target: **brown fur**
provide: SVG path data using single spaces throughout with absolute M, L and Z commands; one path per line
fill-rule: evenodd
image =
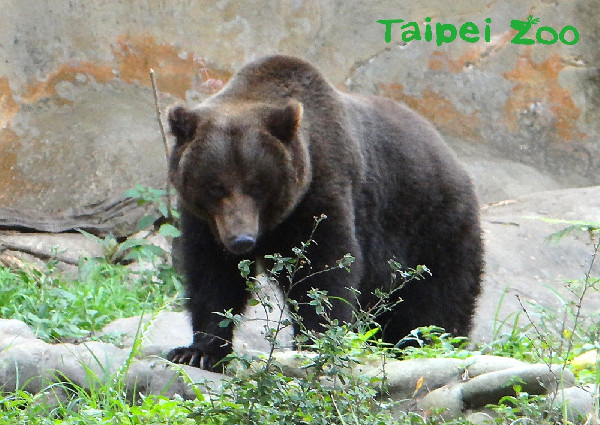
M 292 289 L 291 297 L 302 303 L 309 287 L 316 287 L 353 302 L 349 288 L 360 289 L 362 307 L 374 302 L 374 289 L 389 289 L 390 271 L 386 261 L 394 258 L 406 266 L 427 265 L 434 276 L 421 282 L 411 283 L 400 293 L 405 302 L 381 319 L 386 341 L 396 342 L 415 327 L 434 323 L 460 335 L 469 331 L 482 270 L 482 249 L 477 202 L 469 177 L 434 128 L 417 114 L 388 99 L 345 94 L 333 88 L 311 64 L 288 56 L 271 56 L 246 65 L 219 93 L 194 108 L 179 106 L 168 113 L 171 130 L 177 139 L 170 165 L 170 177 L 180 196 L 186 285 L 194 331 L 194 344 L 171 351 L 170 360 L 210 368 L 230 350 L 232 328 L 219 328 L 220 317 L 212 312 L 230 309 L 239 314 L 249 297 L 236 265 L 240 260 L 275 253 L 291 256 L 291 249 L 309 236 L 315 216 L 328 215 L 314 234 L 317 243 L 308 254 L 314 271 L 333 264 L 349 251 L 356 259 L 350 274 L 340 270 L 319 275 Z M 308 329 L 321 330 L 318 315 L 304 304 L 299 309 Z M 341 321 L 351 320 L 352 306 L 334 302 L 332 315 Z

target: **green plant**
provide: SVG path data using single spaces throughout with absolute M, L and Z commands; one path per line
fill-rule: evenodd
M 125 196 L 131 198 L 136 199 L 139 206 L 147 205 L 155 207 L 159 215 L 158 217 L 154 214 L 148 214 L 142 217 L 138 223 L 138 230 L 143 229 L 155 224 L 158 220 L 161 224 L 160 227 L 166 236 L 179 236 L 180 232 L 174 227 L 174 220 L 179 219 L 179 214 L 177 210 L 170 205 L 170 198 L 173 194 L 171 189 L 167 190 L 159 189 L 148 187 L 138 184 L 136 187 L 125 192 Z
M 447 332 L 443 328 L 436 326 L 419 327 L 414 330 L 400 342 L 411 344 L 402 350 L 402 358 L 436 358 L 443 357 L 466 358 L 478 353 L 467 349 L 468 338 L 453 335 Z
M 82 259 L 80 263 L 80 279 L 70 280 L 60 276 L 50 263 L 46 270 L 31 269 L 15 271 L 0 267 L 0 317 L 22 320 L 31 326 L 38 337 L 48 341 L 68 341 L 77 340 L 93 334 L 115 319 L 138 315 L 146 311 L 152 311 L 164 304 L 170 304 L 171 309 L 181 307 L 181 301 L 177 298 L 181 285 L 175 274 L 165 273 L 152 274 L 148 271 L 134 273 L 125 266 L 110 264 L 105 262 Z
M 496 423 L 517 424 L 532 424 L 553 423 L 551 422 L 544 422 L 548 412 L 547 407 L 546 398 L 542 396 L 534 396 L 522 391 L 520 385 L 514 385 L 515 396 L 506 396 L 501 398 L 498 404 L 487 406 L 498 414 Z
M 165 190 L 142 186 L 139 183 L 136 187 L 125 192 L 125 196 L 137 201 L 138 206 L 146 206 L 147 213 L 139 219 L 136 227 L 138 232 L 120 243 L 111 233 L 102 238 L 80 230 L 80 232 L 103 247 L 105 261 L 112 263 L 127 263 L 133 261 L 144 261 L 149 262 L 155 267 L 161 267 L 168 254 L 159 246 L 147 240 L 152 236 L 158 234 L 167 238 L 174 238 L 180 236 L 180 232 L 175 225 L 179 217 L 178 211 L 170 205 L 170 201 L 165 202 L 163 198 L 172 195 Z
M 48 341 L 73 341 L 92 335 L 110 322 L 118 318 L 138 315 L 169 303 L 170 308 L 182 308 L 182 300 L 176 296 L 181 292 L 181 280 L 171 265 L 167 253 L 160 247 L 147 239 L 155 230 L 147 230 L 141 235 L 131 237 L 120 244 L 112 234 L 101 238 L 82 231 L 85 235 L 103 246 L 104 256 L 79 259 L 76 279 L 64 279 L 56 269 L 57 261 L 50 258 L 44 269 L 28 268 L 18 271 L 0 267 L 0 315 L 5 318 L 13 318 L 23 320 L 33 328 L 38 337 Z M 176 237 L 180 233 L 171 223 L 165 222 L 167 217 L 177 217 L 177 211 L 168 209 L 163 200 L 166 191 L 138 186 L 125 194 L 136 199 L 139 205 L 154 205 L 160 217 L 151 214 L 143 216 L 138 223 L 138 229 L 142 231 L 156 222 L 163 220 L 156 232 L 164 237 Z M 127 267 L 133 260 L 139 264 L 138 268 Z
M 299 273 L 310 266 L 309 251 L 312 244 L 314 231 L 324 216 L 317 218 L 309 239 L 293 250 L 293 256 L 269 255 L 264 258 L 272 264 L 263 274 L 263 278 L 288 281 L 282 300 L 261 295 L 258 290 L 261 277 L 250 276 L 250 261 L 242 261 L 239 266 L 242 276 L 247 279 L 248 289 L 254 293 L 251 304 L 263 306 L 266 317 L 265 334 L 271 349 L 263 358 L 233 353 L 227 358 L 238 365 L 238 373 L 224 385 L 224 389 L 204 401 L 192 416 L 201 424 L 237 423 L 254 424 L 288 423 L 295 424 L 381 424 L 394 422 L 389 408 L 393 403 L 386 395 L 385 370 L 382 376 L 374 378 L 355 373 L 357 364 L 368 359 L 380 359 L 384 365 L 387 357 L 394 355 L 395 350 L 374 338 L 379 330 L 375 317 L 400 301 L 394 294 L 408 280 L 419 279 L 426 269 L 422 267 L 412 270 L 406 270 L 396 263 L 390 264 L 400 282 L 393 286 L 389 294 L 379 293 L 381 301 L 367 311 L 355 309 L 352 323 L 340 323 L 329 315 L 333 301 L 346 301 L 331 297 L 324 291 L 313 289 L 308 290 L 308 303 L 322 319 L 325 329 L 321 332 L 305 329 L 298 313 L 299 303 L 289 300 L 289 293 L 295 286 L 316 275 L 338 269 L 350 270 L 353 258 L 348 254 L 331 267 L 306 274 Z M 311 354 L 306 356 L 302 369 L 305 373 L 303 377 L 286 376 L 283 372 L 275 354 L 279 345 L 277 337 L 285 327 L 290 327 L 295 320 L 300 333 L 296 337 L 297 344 L 311 349 Z M 223 311 L 221 326 L 240 322 L 241 316 Z M 291 320 L 283 316 L 283 300 L 289 301 Z

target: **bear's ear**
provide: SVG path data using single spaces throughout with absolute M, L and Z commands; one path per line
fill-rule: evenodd
M 291 99 L 285 106 L 278 108 L 273 108 L 269 113 L 265 120 L 266 127 L 270 134 L 271 134 L 286 144 L 291 141 L 295 135 L 301 123 L 303 112 L 303 108 L 301 103 Z
M 168 120 L 171 132 L 178 140 L 180 142 L 188 141 L 194 134 L 199 122 L 199 117 L 198 113 L 184 106 L 180 105 L 169 109 L 168 114 Z

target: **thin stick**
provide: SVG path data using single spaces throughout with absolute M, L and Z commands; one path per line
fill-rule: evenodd
M 158 92 L 155 77 L 155 73 L 153 69 L 150 69 L 150 77 L 152 84 L 156 110 L 158 122 L 160 127 L 161 134 L 166 157 L 167 167 L 169 166 L 170 153 L 163 123 L 160 109 L 159 105 Z M 167 218 L 169 223 L 172 223 L 173 220 L 171 208 L 171 191 L 170 182 L 167 176 L 166 188 L 167 202 L 167 208 L 168 214 Z

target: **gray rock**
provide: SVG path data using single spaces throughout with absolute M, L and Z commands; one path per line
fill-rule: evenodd
M 594 393 L 594 389 L 591 385 L 583 388 L 575 386 L 558 391 L 553 399 L 553 403 L 552 405 L 559 409 L 563 406 L 564 402 L 566 405 L 567 419 L 574 423 L 583 423 L 593 414 L 595 402 Z
M 461 415 L 464 407 L 461 385 L 448 385 L 430 392 L 417 403 L 417 407 L 425 412 L 426 416 L 439 415 L 444 419 L 449 419 Z
M 186 312 L 161 312 L 153 320 L 151 315 L 145 315 L 141 322 L 139 316 L 116 320 L 104 327 L 100 335 L 119 335 L 123 336 L 122 345 L 131 346 L 134 338 L 139 327 L 147 330 L 143 333 L 142 354 L 147 355 L 163 355 L 172 348 L 191 344 L 193 340 L 193 332 L 189 316 Z M 254 306 L 247 306 L 243 314 L 242 324 L 234 329 L 233 346 L 236 351 L 248 353 L 261 353 L 268 352 L 270 347 L 268 342 L 265 338 L 264 326 L 275 327 L 279 315 L 278 300 L 281 296 L 280 290 L 269 284 L 263 284 L 260 293 L 260 297 L 268 297 L 272 300 L 273 308 L 268 320 L 264 310 L 260 305 Z M 280 351 L 291 346 L 292 334 L 291 326 L 281 330 L 278 338 Z M 284 312 L 284 317 L 288 317 Z
M 483 374 L 460 384 L 464 402 L 466 407 L 471 408 L 483 407 L 488 404 L 497 403 L 502 397 L 515 394 L 514 386 L 519 386 L 521 390 L 533 395 L 544 394 L 555 391 L 560 381 L 565 387 L 574 386 L 574 377 L 571 371 L 555 365 L 549 367 L 543 364 L 535 364 L 515 367 Z M 564 374 L 561 382 L 560 377 L 562 372 Z
M 10 344 L 10 336 L 18 337 L 24 339 L 34 339 L 36 338 L 33 332 L 29 326 L 23 322 L 19 320 L 13 319 L 0 319 L 0 334 L 2 337 L 2 341 L 6 344 L 6 343 Z M 0 346 L 0 351 L 6 348 L 6 345 Z
M 129 392 L 135 391 L 142 394 L 163 394 L 168 397 L 178 394 L 185 398 L 194 398 L 196 394 L 186 381 L 202 383 L 204 389 L 217 390 L 225 377 L 219 374 L 188 367 L 170 366 L 163 359 L 139 360 L 132 358 L 130 350 L 118 348 L 111 344 L 93 341 L 80 344 L 48 344 L 40 340 L 19 336 L 9 333 L 0 333 L 0 383 L 5 391 L 24 389 L 33 393 L 44 391 L 51 383 L 67 381 L 84 389 L 89 389 L 91 385 L 104 384 L 112 384 L 116 380 L 122 380 Z M 1 326 L 10 329 L 20 328 L 13 323 L 4 324 L 4 319 L 0 319 Z M 182 371 L 187 379 L 181 377 Z
M 155 316 L 147 314 L 142 317 L 138 316 L 128 318 L 118 319 L 105 326 L 99 334 L 105 336 L 111 335 L 116 336 L 121 336 L 121 343 L 126 347 L 131 347 L 139 329 L 139 336 L 142 337 L 142 355 L 159 355 L 163 354 L 170 349 L 181 346 L 186 346 L 191 344 L 193 335 L 189 315 L 183 312 L 168 312 L 164 311 Z
M 101 245 L 81 234 L 73 233 L 65 233 L 57 234 L 0 232 L 0 265 L 14 269 L 32 268 L 43 272 L 47 269 L 46 265 L 49 260 L 56 260 L 55 270 L 68 278 L 76 279 L 78 270 L 77 266 L 80 257 L 94 257 L 103 255 Z
M 572 373 L 557 366 L 549 367 L 543 364 L 522 364 L 518 366 L 497 370 L 498 366 L 502 364 L 501 360 L 491 360 L 491 356 L 486 356 L 479 365 L 480 374 L 476 377 L 460 382 L 450 383 L 428 393 L 418 401 L 417 406 L 427 415 L 440 414 L 442 418 L 447 419 L 464 414 L 467 409 L 482 409 L 488 404 L 496 404 L 504 396 L 516 395 L 514 386 L 518 385 L 523 391 L 533 395 L 550 393 L 556 390 L 558 381 L 567 388 L 574 383 L 574 377 Z M 589 412 L 589 394 L 582 400 L 576 398 L 583 395 L 570 389 L 558 392 L 564 394 L 565 399 L 569 400 L 573 396 L 574 409 L 584 409 L 585 412 Z M 479 415 L 471 414 L 469 420 L 475 423 L 494 423 L 493 416 L 482 411 Z M 490 366 L 490 371 L 483 370 L 486 364 Z M 561 382 L 560 373 L 564 373 Z
M 388 359 L 385 363 L 385 374 L 387 381 L 387 386 L 391 397 L 395 399 L 402 399 L 419 397 L 434 389 L 438 388 L 450 382 L 457 382 L 461 380 L 464 372 L 464 360 L 448 358 L 427 358 L 425 359 L 398 360 Z M 370 376 L 383 377 L 382 362 L 369 362 L 363 365 L 356 365 L 356 372 Z
M 468 421 L 474 425 L 492 425 L 496 423 L 495 420 L 496 415 L 492 412 L 474 412 L 467 415 L 466 418 Z
M 31 254 L 36 257 L 45 260 L 52 258 L 64 263 L 77 266 L 80 256 L 89 257 L 102 256 L 103 253 L 101 245 L 81 234 L 72 233 L 56 234 L 0 234 L 0 250 L 4 249 Z
M 105 327 L 103 334 L 125 332 L 125 345 L 133 344 L 132 336 L 141 324 L 142 351 L 135 358 L 130 348 L 119 348 L 111 344 L 95 341 L 78 344 L 49 344 L 37 339 L 26 325 L 16 320 L 0 319 L 0 384 L 5 391 L 24 389 L 33 393 L 41 393 L 47 403 L 57 403 L 65 399 L 66 394 L 59 385 L 56 392 L 47 391 L 49 384 L 67 381 L 85 390 L 94 385 L 111 385 L 121 381 L 131 396 L 133 390 L 142 394 L 163 394 L 169 397 L 178 394 L 187 399 L 196 397 L 196 388 L 189 383 L 199 383 L 202 391 L 218 391 L 226 376 L 187 366 L 171 365 L 153 354 L 160 354 L 166 342 L 169 348 L 188 343 L 191 333 L 186 315 L 181 313 L 163 312 L 155 317 L 121 319 Z M 367 359 L 353 366 L 351 373 L 368 377 L 386 377 L 386 389 L 393 400 L 402 402 L 399 408 L 423 411 L 426 416 L 439 415 L 444 420 L 464 414 L 466 409 L 479 409 L 490 403 L 496 403 L 502 396 L 514 394 L 514 385 L 531 394 L 541 394 L 557 390 L 557 376 L 563 385 L 572 387 L 574 380 L 572 373 L 557 366 L 529 365 L 517 361 L 489 356 L 476 356 L 465 359 L 436 358 L 405 360 L 386 359 L 385 364 L 381 360 Z M 275 351 L 275 362 L 285 375 L 303 378 L 312 371 L 307 367 L 314 360 L 316 352 Z M 577 388 L 569 388 L 555 397 L 556 404 L 566 400 L 572 410 L 571 417 L 578 414 L 587 415 L 594 408 L 591 394 Z M 188 329 L 180 335 L 175 335 L 172 330 L 180 327 L 184 330 L 187 323 Z M 474 423 L 486 423 L 487 417 L 472 417 Z M 322 385 L 335 385 L 323 376 Z M 256 361 L 256 367 L 261 367 L 264 363 Z M 148 344 L 152 349 L 143 348 Z
M 47 356 L 45 344 L 39 340 L 32 340 L 26 339 L 24 344 L 19 344 L 17 340 L 11 339 L 10 344 L 0 344 L 5 345 L 4 349 L 0 351 L 0 382 L 3 391 L 14 391 L 17 389 L 25 388 L 33 393 L 37 393 L 45 386 L 42 377 L 46 372 L 43 367 L 42 358 Z
M 593 247 L 587 233 L 574 233 L 557 242 L 548 239 L 551 234 L 570 226 L 566 223 L 547 223 L 543 219 L 555 219 L 585 221 L 600 223 L 600 186 L 584 188 L 542 192 L 498 204 L 488 206 L 482 210 L 482 224 L 484 231 L 486 264 L 482 291 L 474 319 L 474 326 L 470 336 L 475 341 L 488 342 L 512 331 L 515 314 L 520 314 L 519 326 L 529 325 L 516 296 L 521 298 L 525 307 L 531 311 L 531 303 L 560 312 L 564 307 L 554 294 L 553 290 L 568 300 L 574 298 L 565 286 L 568 279 L 582 279 L 588 267 Z M 583 303 L 583 316 L 597 312 L 600 308 L 600 292 L 588 291 Z M 591 275 L 600 275 L 600 262 L 596 261 Z M 502 326 L 502 321 L 508 318 L 506 325 Z M 495 322 L 496 316 L 500 322 Z
M 279 320 L 288 320 L 289 318 L 287 307 L 284 302 L 282 293 L 275 283 L 271 282 L 262 274 L 258 281 L 257 293 L 252 296 L 256 299 L 267 301 L 272 310 L 267 313 L 264 306 L 260 304 L 253 306 L 247 305 L 243 313 L 243 320 L 240 326 L 234 328 L 233 341 L 233 346 L 235 350 L 242 352 L 250 352 L 257 351 L 268 352 L 270 348 L 270 344 L 265 338 L 266 329 L 275 329 Z M 292 348 L 293 331 L 291 326 L 284 326 L 279 332 L 277 340 L 278 344 L 277 349 L 281 350 Z
M 0 253 L 0 265 L 13 270 L 26 270 L 28 269 L 42 272 L 46 267 L 46 262 L 33 255 L 23 252 L 6 249 Z M 73 266 L 63 263 L 62 263 L 57 266 L 58 271 L 73 275 Z
M 485 203 L 526 196 L 532 193 L 560 189 L 562 185 L 550 176 L 543 174 L 531 166 L 512 161 L 486 157 L 465 160 L 465 166 L 473 179 L 480 202 Z
M 473 378 L 482 374 L 519 366 L 524 366 L 527 364 L 514 358 L 486 355 L 479 355 L 477 356 L 472 356 L 465 360 L 466 366 L 466 374 L 465 378 Z

